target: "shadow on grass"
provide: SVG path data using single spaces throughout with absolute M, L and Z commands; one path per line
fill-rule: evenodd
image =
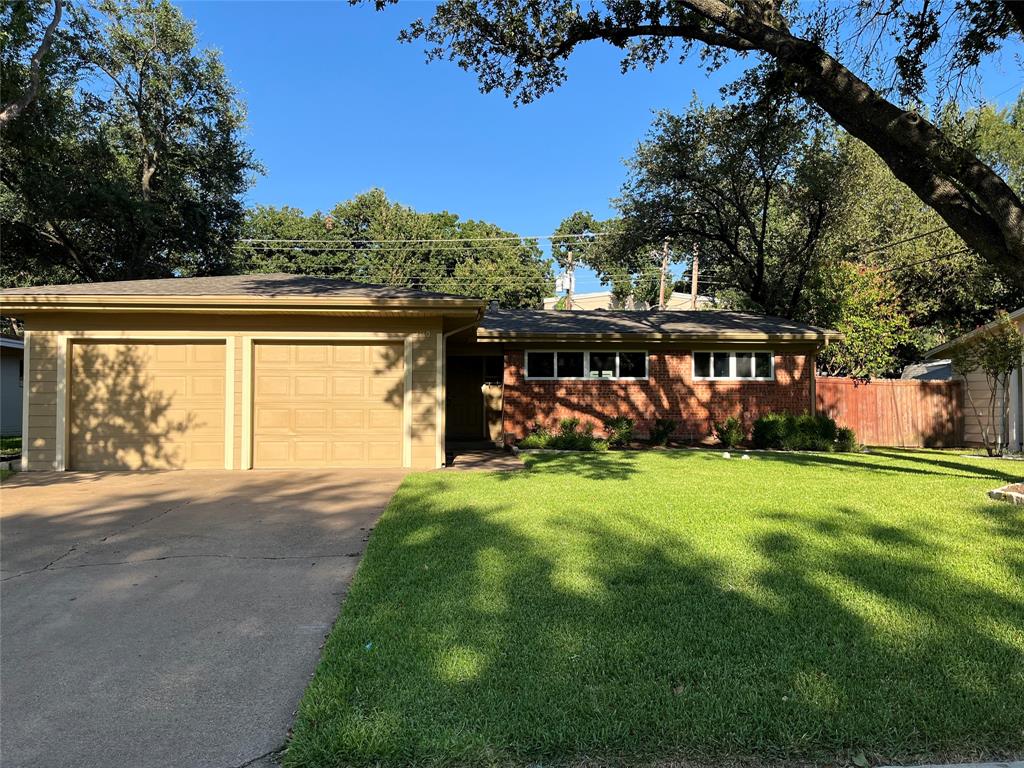
M 1024 723 L 1024 608 L 1019 581 L 996 585 L 947 560 L 957 555 L 910 525 L 879 521 L 850 503 L 809 516 L 769 509 L 755 516 L 748 530 L 725 537 L 698 517 L 681 526 L 655 515 L 567 512 L 517 518 L 516 505 L 423 475 L 400 489 L 379 528 L 303 703 L 285 762 L 288 766 L 527 762 L 595 757 L 611 760 L 675 757 L 715 759 L 740 753 L 766 759 L 832 759 L 854 749 L 893 761 L 902 757 L 1019 754 Z M 625 479 L 637 468 L 621 453 L 615 467 L 602 457 L 533 456 L 530 474 L 569 471 L 589 478 Z M 494 496 L 523 480 L 523 474 L 501 479 Z M 1020 571 L 1020 538 L 1006 553 Z M 979 507 L 972 520 L 983 527 L 990 522 Z M 1000 567 L 978 552 L 985 568 Z M 1007 523 L 1020 534 L 1021 519 Z

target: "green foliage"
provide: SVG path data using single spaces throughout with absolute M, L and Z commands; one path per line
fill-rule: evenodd
M 1024 289 L 972 251 L 935 213 L 893 175 L 891 171 L 866 145 L 846 135 L 840 139 L 843 156 L 842 185 L 856 192 L 849 196 L 827 239 L 827 268 L 820 277 L 825 292 L 812 298 L 812 309 L 805 319 L 828 326 L 835 302 L 845 303 L 849 300 L 828 292 L 851 274 L 838 266 L 842 262 L 880 273 L 881 287 L 888 296 L 887 305 L 897 308 L 915 331 L 896 351 L 903 363 L 916 359 L 920 351 L 986 323 L 1000 307 L 1024 305 Z M 986 106 L 961 114 L 950 106 L 941 120 L 962 144 L 984 146 L 986 159 L 1000 169 L 1024 168 L 1024 151 L 1011 141 L 1002 142 L 989 138 L 1004 133 L 1017 135 L 1024 106 L 1018 106 L 1013 114 Z M 973 136 L 961 125 L 982 122 L 989 127 Z M 1005 121 L 995 127 L 996 115 Z
M 857 450 L 858 446 L 855 433 L 853 429 L 846 427 L 838 428 L 835 444 L 835 450 L 838 452 L 853 452 Z
M 307 216 L 295 208 L 258 207 L 249 211 L 243 226 L 243 238 L 260 241 L 239 246 L 232 267 L 237 272 L 285 272 L 328 276 L 360 282 L 395 285 L 495 300 L 503 307 L 535 307 L 554 290 L 551 266 L 535 241 L 515 239 L 515 234 L 483 221 L 463 220 L 449 212 L 423 213 L 390 201 L 382 190 L 372 190 L 336 205 L 331 211 Z M 431 243 L 395 243 L 399 240 L 421 240 L 446 241 Z M 286 239 L 318 241 L 313 244 L 286 243 Z M 506 240 L 483 241 L 475 238 L 514 238 Z
M 962 376 L 978 370 L 984 372 L 989 391 L 988 401 L 981 408 L 975 401 L 970 387 L 966 388 L 972 411 L 978 420 L 985 447 L 989 455 L 1000 455 L 1007 445 L 1009 439 L 1001 425 L 1008 419 L 1010 391 L 1008 379 L 1024 358 L 1024 337 L 1008 313 L 1003 310 L 991 326 L 982 329 L 953 348 L 950 355 L 954 372 Z
M 700 279 L 718 289 L 733 288 L 749 306 L 771 314 L 793 317 L 806 309 L 805 291 L 822 258 L 824 237 L 845 201 L 844 187 L 838 181 L 841 156 L 831 134 L 821 129 L 793 100 L 766 94 L 722 107 L 706 106 L 695 100 L 683 115 L 659 112 L 650 132 L 629 162 L 630 175 L 616 203 L 622 215 L 621 231 L 606 243 L 635 274 L 657 273 L 656 252 L 667 237 L 672 242 L 672 260 L 689 260 L 693 244 L 700 245 Z M 761 72 L 734 86 L 747 94 L 763 86 Z
M 0 281 L 3 285 L 121 279 L 221 272 L 226 268 L 243 216 L 242 195 L 259 167 L 243 140 L 246 113 L 215 52 L 198 49 L 194 26 L 167 0 L 106 0 L 91 6 L 73 6 L 47 59 L 38 98 L 0 135 L 0 246 L 4 254 Z M 23 89 L 29 48 L 4 52 L 4 91 Z M 18 15 L 28 8 L 47 8 L 39 3 L 5 3 L 0 12 L 5 35 L 24 26 Z
M 567 418 L 560 421 L 557 432 L 553 434 L 542 427 L 538 427 L 518 443 L 519 448 L 530 449 L 537 449 L 544 448 L 556 450 L 594 452 L 606 451 L 609 446 L 608 441 L 599 439 L 594 436 L 594 423 L 581 424 L 579 418 Z
M 847 376 L 866 379 L 898 375 L 904 363 L 899 354 L 901 349 L 912 342 L 913 336 L 906 314 L 895 294 L 893 287 L 884 276 L 847 262 L 840 261 L 823 267 L 818 285 L 813 293 L 817 313 L 814 319 L 821 325 L 838 330 L 844 334 L 843 340 L 833 342 L 819 351 L 817 361 L 819 371 L 829 376 Z
M 666 445 L 671 437 L 675 432 L 678 425 L 675 420 L 667 418 L 658 418 L 651 429 L 649 438 L 652 445 Z
M 826 452 L 836 450 L 846 450 L 848 446 L 855 445 L 855 436 L 851 430 L 846 430 L 841 433 L 834 420 L 823 414 L 804 414 L 797 416 L 790 414 L 771 413 L 760 416 L 753 425 L 752 440 L 755 448 L 791 451 L 809 451 Z
M 605 421 L 604 426 L 607 436 L 607 441 L 611 447 L 622 447 L 627 445 L 632 442 L 635 422 L 632 418 L 624 417 L 615 417 Z
M 732 448 L 742 443 L 746 437 L 746 433 L 739 418 L 735 417 L 730 417 L 721 422 L 714 422 L 713 427 L 713 431 L 714 435 L 721 445 L 727 448 Z

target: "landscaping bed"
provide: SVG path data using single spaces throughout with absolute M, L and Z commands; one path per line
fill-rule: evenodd
M 847 763 L 863 754 L 872 764 L 1012 757 L 1024 742 L 1024 509 L 984 499 L 989 488 L 1017 480 L 994 463 L 941 453 L 875 449 L 869 454 L 755 453 L 749 461 L 724 461 L 721 449 L 528 455 L 528 471 L 516 473 L 426 473 L 408 476 L 380 522 L 303 701 L 284 760 L 287 766 L 616 764 L 674 760 L 715 763 L 740 756 L 755 762 L 804 761 Z

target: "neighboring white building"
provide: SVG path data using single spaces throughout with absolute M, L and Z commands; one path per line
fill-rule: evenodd
M 585 293 L 573 293 L 573 310 L 595 310 L 599 309 L 614 310 L 643 311 L 656 308 L 656 304 L 652 306 L 645 302 L 636 300 L 631 296 L 624 301 L 617 300 L 611 291 L 601 291 Z M 696 308 L 692 305 L 691 294 L 682 292 L 672 292 L 666 301 L 666 310 L 714 309 L 714 303 L 711 297 L 698 295 Z M 555 309 L 557 304 L 565 298 L 564 296 L 555 296 L 543 299 L 543 308 L 548 310 Z
M 0 436 L 16 436 L 22 433 L 22 414 L 24 383 L 23 366 L 24 342 L 20 339 L 0 337 Z
M 965 442 L 969 445 L 983 445 L 982 426 L 987 425 L 993 434 L 1006 437 L 1005 443 L 1011 450 L 1024 451 L 1024 358 L 1009 379 L 1009 414 L 1004 423 L 995 425 L 988 407 L 989 389 L 985 374 L 980 371 L 973 371 L 965 377 L 964 409 Z M 948 356 L 949 351 L 980 333 L 992 328 L 993 322 L 928 351 L 924 357 L 933 360 Z M 1024 334 L 1024 306 L 1009 315 Z

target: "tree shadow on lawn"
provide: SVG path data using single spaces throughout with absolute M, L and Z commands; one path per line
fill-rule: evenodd
M 682 757 L 713 760 L 729 755 L 751 755 L 763 760 L 792 758 L 831 759 L 857 749 L 884 760 L 1019 755 L 1024 718 L 1024 597 L 1011 572 L 993 579 L 949 565 L 949 547 L 853 507 L 822 508 L 816 517 L 769 509 L 754 514 L 749 528 L 709 547 L 720 532 L 639 515 L 522 516 L 505 503 L 466 502 L 445 479 L 432 474 L 402 487 L 378 529 L 301 707 L 286 765 L 481 763 Z M 1014 554 L 1019 559 L 1024 526 L 1018 517 Z M 1003 567 L 978 553 L 982 572 Z
M 565 474 L 589 480 L 627 480 L 638 473 L 637 460 L 637 451 L 624 450 L 605 453 L 588 452 L 580 453 L 531 453 L 526 455 L 525 460 L 531 474 Z M 512 479 L 512 474 L 506 474 L 505 479 Z
M 758 452 L 752 455 L 758 460 L 783 463 L 795 466 L 827 466 L 839 469 L 853 468 L 875 472 L 929 476 L 971 478 L 991 478 L 998 481 L 1009 482 L 1018 477 L 1011 473 L 1018 467 L 1004 469 L 956 462 L 942 459 L 940 454 L 932 456 L 895 450 L 882 450 L 873 448 L 867 453 L 841 454 L 798 452 Z

